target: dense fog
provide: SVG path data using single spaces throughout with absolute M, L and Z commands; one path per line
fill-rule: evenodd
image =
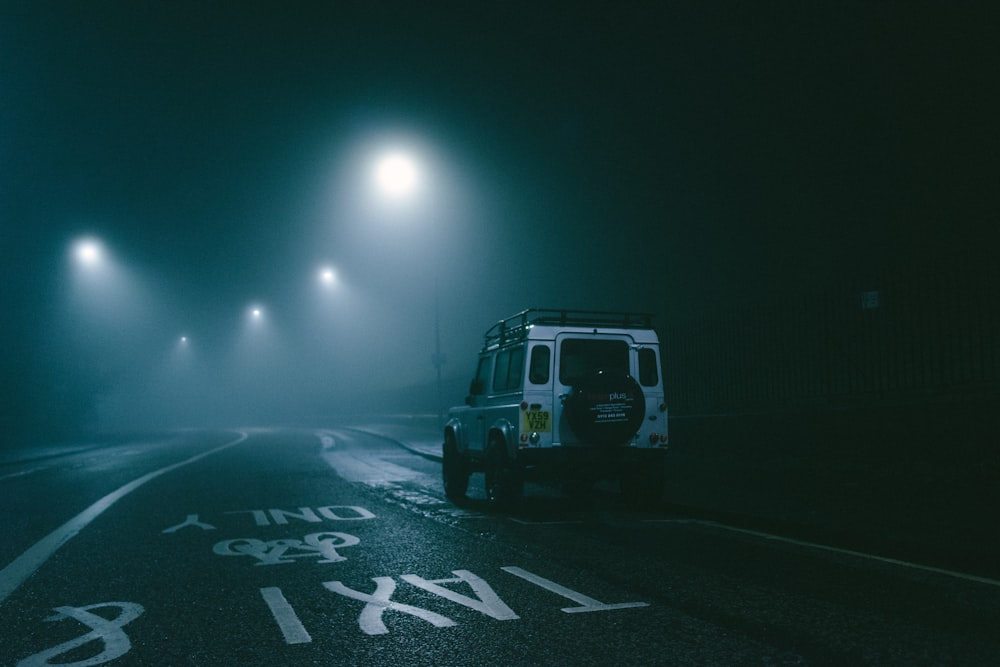
M 789 7 L 779 14 L 744 5 L 464 3 L 335 3 L 229 9 L 195 4 L 24 6 L 0 9 L 2 247 L 2 425 L 13 441 L 97 429 L 272 423 L 363 411 L 435 410 L 437 347 L 447 404 L 461 402 L 486 327 L 526 307 L 652 311 L 660 334 L 747 304 L 777 303 L 843 283 L 873 290 L 884 267 L 987 255 L 986 245 L 974 242 L 996 221 L 997 112 L 982 94 L 995 86 L 998 58 L 990 17 L 942 8 Z M 379 175 L 387 159 L 404 160 L 403 175 Z M 667 382 L 673 349 L 664 347 Z

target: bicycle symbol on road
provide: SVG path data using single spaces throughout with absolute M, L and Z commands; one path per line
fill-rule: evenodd
M 57 621 L 72 618 L 91 628 L 91 631 L 75 639 L 68 641 L 19 661 L 16 667 L 45 667 L 59 665 L 66 667 L 78 667 L 98 665 L 116 659 L 131 650 L 131 641 L 121 628 L 134 620 L 145 611 L 141 604 L 126 602 L 108 602 L 79 607 L 65 606 L 55 608 L 56 614 L 44 620 L 49 621 Z M 103 642 L 103 649 L 99 654 L 73 662 L 49 662 L 53 659 L 76 650 L 87 644 L 96 641 Z M 119 608 L 119 614 L 111 620 L 91 611 L 106 608 Z
M 319 557 L 318 563 L 333 563 L 348 560 L 337 552 L 337 549 L 358 545 L 360 541 L 358 537 L 340 532 L 322 532 L 306 535 L 302 540 L 294 539 L 281 539 L 265 541 L 253 538 L 241 538 L 222 541 L 214 545 L 213 552 L 222 556 L 248 556 L 258 559 L 257 566 L 293 563 L 295 558 Z

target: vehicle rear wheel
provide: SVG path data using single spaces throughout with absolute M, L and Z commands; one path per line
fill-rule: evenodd
M 446 495 L 452 501 L 461 501 L 465 499 L 467 491 L 470 472 L 468 464 L 464 457 L 458 453 L 456 440 L 452 433 L 447 433 L 443 447 L 442 472 L 444 487 Z
M 500 509 L 505 509 L 516 505 L 523 496 L 523 487 L 524 483 L 522 471 L 516 461 L 507 456 L 505 443 L 500 438 L 492 438 L 486 455 L 485 487 L 487 500 L 491 506 Z

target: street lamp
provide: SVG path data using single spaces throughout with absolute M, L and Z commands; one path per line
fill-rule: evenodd
M 384 155 L 376 162 L 375 171 L 375 178 L 381 192 L 394 199 L 406 197 L 415 191 L 418 184 L 418 171 L 415 160 L 408 154 L 401 152 L 392 152 Z
M 336 282 L 336 272 L 330 267 L 322 267 L 318 273 L 318 279 L 323 286 L 332 287 Z
M 249 306 L 246 312 L 250 325 L 252 325 L 256 328 L 263 324 L 265 311 L 261 305 L 254 303 Z
M 98 266 L 101 262 L 103 253 L 100 242 L 92 238 L 84 238 L 77 241 L 74 246 L 74 253 L 78 262 L 83 266 L 90 268 Z

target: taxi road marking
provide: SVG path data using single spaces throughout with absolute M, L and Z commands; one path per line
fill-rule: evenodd
M 376 589 L 369 593 L 350 588 L 341 581 L 322 581 L 322 586 L 332 593 L 365 603 L 358 617 L 359 628 L 365 635 L 383 635 L 391 633 L 382 618 L 386 612 L 402 613 L 426 621 L 438 629 L 459 625 L 456 621 L 435 611 L 392 600 L 398 585 L 392 576 L 372 577 Z M 488 582 L 468 570 L 452 570 L 453 577 L 429 580 L 414 574 L 398 575 L 400 580 L 453 603 L 466 607 L 499 621 L 520 620 L 520 616 L 500 598 Z M 579 606 L 561 608 L 564 613 L 596 612 L 648 607 L 647 602 L 604 603 L 516 566 L 506 566 L 499 569 L 574 602 Z M 311 643 L 312 639 L 293 607 L 279 587 L 264 587 L 260 592 L 287 644 Z M 466 595 L 446 586 L 465 583 L 471 590 L 473 595 Z

